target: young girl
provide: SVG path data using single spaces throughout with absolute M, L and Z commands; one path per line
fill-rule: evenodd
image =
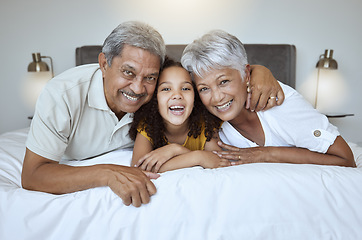
M 134 114 L 134 119 L 130 131 L 130 136 L 135 142 L 131 166 L 135 166 L 147 171 L 160 172 L 199 165 L 205 168 L 213 168 L 226 166 L 230 165 L 229 160 L 221 159 L 210 151 L 221 150 L 217 144 L 218 136 L 217 131 L 221 123 L 219 119 L 209 114 L 207 118 L 203 117 L 207 112 L 196 93 L 190 74 L 184 69 L 180 63 L 167 59 L 164 64 L 159 78 L 157 88 L 150 102 L 142 107 Z

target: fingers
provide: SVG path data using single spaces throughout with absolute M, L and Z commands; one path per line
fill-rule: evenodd
M 231 151 L 240 151 L 240 148 L 230 145 L 226 144 L 221 141 L 218 141 L 217 143 L 221 148 Z
M 251 86 L 252 92 L 249 94 L 251 94 L 250 101 L 249 109 L 254 112 L 259 104 L 259 100 L 261 95 L 261 92 L 257 90 L 254 90 L 253 86 L 252 88 Z
M 284 93 L 281 88 L 277 93 L 277 99 L 278 97 L 277 105 L 281 105 L 284 101 L 285 97 Z
M 251 101 L 251 93 L 247 93 L 247 98 L 245 107 L 246 109 L 250 109 Z
M 219 167 L 226 167 L 231 166 L 231 162 L 229 160 L 225 159 L 221 159 L 219 165 Z
M 148 176 L 137 168 L 123 167 L 116 171 L 111 179 L 108 183 L 108 185 L 112 190 L 115 193 L 122 199 L 124 204 L 128 206 L 131 204 L 138 208 L 142 204 L 147 204 L 150 200 L 150 196 L 154 195 L 157 191 L 155 186 L 150 180 L 147 176 L 153 177 L 157 176 L 149 172 Z
M 275 96 L 270 96 L 267 102 L 267 104 L 263 109 L 264 111 L 269 109 L 277 105 L 277 102 L 280 100 Z
M 151 172 L 143 171 L 144 174 L 150 179 L 156 179 L 161 175 L 156 173 Z
M 152 172 L 156 172 L 154 168 L 154 166 L 157 162 L 157 159 L 148 157 L 147 159 L 147 157 L 143 157 L 140 161 L 141 163 L 137 166 L 141 169 L 145 171 Z

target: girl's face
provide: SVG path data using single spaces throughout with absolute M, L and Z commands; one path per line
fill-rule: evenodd
M 157 93 L 158 106 L 160 114 L 164 120 L 166 126 L 169 124 L 177 126 L 187 123 L 187 119 L 188 119 L 193 109 L 194 103 L 194 91 L 191 79 L 189 73 L 184 69 L 180 67 L 176 66 L 172 66 L 167 68 L 163 70 L 159 78 Z
M 210 113 L 218 117 L 224 121 L 230 121 L 240 115 L 244 107 L 247 97 L 246 82 L 249 81 L 250 76 L 249 71 L 249 64 L 246 68 L 245 80 L 242 79 L 239 71 L 234 69 L 226 68 L 219 70 L 214 70 L 208 73 L 202 78 L 195 76 L 196 88 L 203 103 Z

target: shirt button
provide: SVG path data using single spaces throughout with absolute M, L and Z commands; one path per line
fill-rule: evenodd
M 321 135 L 321 131 L 319 130 L 315 130 L 313 134 L 314 134 L 315 137 L 320 137 Z

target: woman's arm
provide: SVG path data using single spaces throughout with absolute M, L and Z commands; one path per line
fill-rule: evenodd
M 326 154 L 314 152 L 304 148 L 292 147 L 265 147 L 243 148 L 239 148 L 219 142 L 220 147 L 229 150 L 227 151 L 214 151 L 219 156 L 231 160 L 233 160 L 232 165 L 236 165 L 249 163 L 264 162 L 285 163 L 308 164 L 333 165 L 351 167 L 356 167 L 352 151 L 351 150 L 348 145 L 342 137 L 338 136 L 333 144 L 329 148 Z

